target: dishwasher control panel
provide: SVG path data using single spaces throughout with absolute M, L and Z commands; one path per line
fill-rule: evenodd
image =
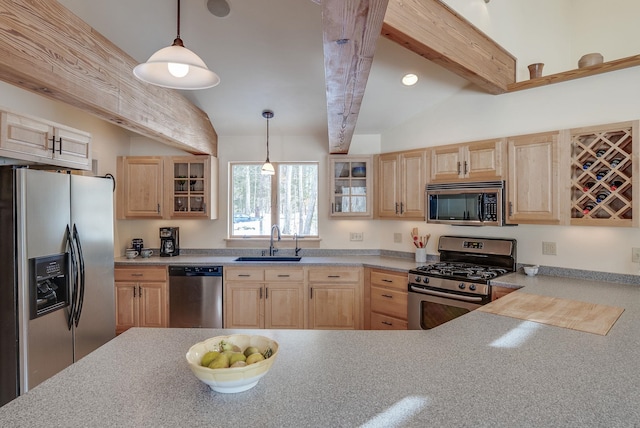
M 169 266 L 169 275 L 172 276 L 221 276 L 223 270 L 222 266 Z

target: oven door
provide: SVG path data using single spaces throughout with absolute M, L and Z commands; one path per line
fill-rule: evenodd
M 482 306 L 482 303 L 458 300 L 453 298 L 443 297 L 447 293 L 437 292 L 432 292 L 440 295 L 425 294 L 431 292 L 427 290 L 419 292 L 409 291 L 408 296 L 408 329 L 413 330 L 427 330 L 438 326 L 474 310 Z

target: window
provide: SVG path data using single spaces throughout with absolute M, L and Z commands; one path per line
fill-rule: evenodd
M 275 176 L 261 175 L 262 163 L 230 163 L 230 199 L 232 208 L 230 222 L 231 237 L 265 237 L 270 235 L 272 225 L 277 223 L 283 235 L 318 236 L 318 162 L 292 163 L 273 163 L 275 168 Z

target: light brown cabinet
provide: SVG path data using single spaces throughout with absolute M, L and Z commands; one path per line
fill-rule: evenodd
M 300 329 L 304 328 L 305 312 L 305 301 L 304 268 L 272 268 L 230 267 L 225 269 L 224 278 L 225 328 L 255 328 Z
M 560 206 L 559 165 L 560 154 L 559 149 L 559 132 L 544 133 L 519 136 L 509 138 L 507 144 L 507 152 L 509 163 L 509 167 L 507 187 L 507 223 L 516 224 L 522 223 L 543 224 L 561 224 Z
M 159 219 L 163 218 L 174 219 L 178 218 L 213 219 L 217 218 L 217 158 L 208 156 L 166 157 L 137 156 L 133 157 L 118 157 L 117 170 L 119 185 L 116 192 L 116 210 L 118 219 Z
M 622 226 L 639 226 L 637 211 L 639 207 L 638 188 L 639 165 L 637 160 L 638 146 L 637 140 L 638 130 L 638 121 L 572 129 L 569 131 L 572 151 L 571 158 L 571 225 Z
M 361 156 L 357 157 L 347 156 L 329 156 L 329 174 L 330 216 L 334 218 L 364 218 L 372 216 L 372 179 L 373 175 L 372 160 L 371 156 Z
M 309 311 L 309 328 L 316 329 L 361 329 L 363 325 L 363 300 L 362 296 L 363 282 L 363 269 L 358 267 L 348 268 L 322 267 L 324 268 L 309 268 L 308 275 L 309 297 L 308 301 Z
M 121 333 L 132 327 L 168 327 L 168 309 L 169 305 L 168 298 L 167 269 L 163 266 L 155 267 L 117 267 L 114 272 L 115 286 L 116 335 Z
M 491 297 L 492 301 L 502 297 L 518 289 L 513 288 L 498 286 L 491 286 Z
M 364 271 L 367 278 L 365 285 L 365 329 L 402 330 L 407 330 L 407 298 L 408 294 L 407 285 L 407 274 L 403 273 L 379 269 L 368 268 Z
M 0 156 L 27 161 L 67 168 L 91 170 L 91 134 L 59 124 L 30 116 L 4 111 L 0 113 Z
M 431 182 L 474 181 L 499 180 L 503 178 L 503 152 L 504 143 L 502 139 L 487 140 L 432 148 L 431 153 L 431 172 L 430 176 Z
M 428 158 L 427 149 L 381 154 L 377 159 L 377 190 L 376 213 L 378 218 L 424 220 L 424 207 L 425 187 L 427 180 Z

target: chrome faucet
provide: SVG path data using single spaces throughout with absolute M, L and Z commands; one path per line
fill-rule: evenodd
M 281 235 L 280 230 L 277 224 L 274 224 L 271 229 L 270 237 L 269 256 L 274 256 L 277 251 L 278 253 L 278 249 L 274 248 L 273 237 L 274 228 L 277 232 L 277 241 L 281 241 Z
M 295 256 L 298 256 L 301 249 L 302 248 L 298 247 L 298 234 L 296 233 L 294 233 L 295 247 Z

